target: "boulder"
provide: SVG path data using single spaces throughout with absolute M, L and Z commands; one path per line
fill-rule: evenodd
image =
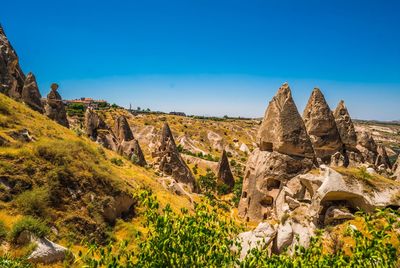
M 130 141 L 134 139 L 134 137 L 129 125 L 129 124 L 125 116 L 121 115 L 115 120 L 114 129 L 114 133 L 118 140 L 121 142 L 125 140 L 126 141 Z
M 291 225 L 292 224 L 290 220 L 286 220 L 285 222 L 280 224 L 277 229 L 276 242 L 276 248 L 275 246 L 276 253 L 281 253 L 292 244 L 294 236 L 293 229 Z
M 124 218 L 133 215 L 135 202 L 134 198 L 130 195 L 126 193 L 121 193 L 113 197 L 105 202 L 104 201 L 103 210 L 103 216 L 106 221 L 112 224 L 115 223 L 116 218 Z
M 33 263 L 50 264 L 58 262 L 62 262 L 65 258 L 68 252 L 68 249 L 57 244 L 45 238 L 37 238 L 33 240 L 36 245 L 37 245 L 34 251 L 29 255 L 28 260 Z
M 245 143 L 242 143 L 240 146 L 239 150 L 247 154 L 251 152 L 250 151 L 248 147 Z
M 275 237 L 277 232 L 275 227 L 266 222 L 261 222 L 254 230 L 238 234 L 238 241 L 241 245 L 240 260 L 244 260 L 249 252 L 249 251 L 256 248 L 260 250 L 266 250 L 272 243 Z
M 228 158 L 225 150 L 223 150 L 217 169 L 217 178 L 220 184 L 221 183 L 226 185 L 229 187 L 229 191 L 233 189 L 235 183 L 233 175 L 231 171 Z
M 35 76 L 32 73 L 28 73 L 24 82 L 24 85 L 21 94 L 21 98 L 24 103 L 34 110 L 39 112 L 44 114 L 44 110 L 43 105 L 41 99 L 41 95 L 39 91 Z
M 21 141 L 24 142 L 30 142 L 35 140 L 35 138 L 31 136 L 28 129 L 22 128 L 24 129 L 12 131 L 8 133 L 9 136 L 15 140 Z
M 23 87 L 24 87 L 25 76 L 23 72 L 20 67 L 18 57 L 15 51 L 7 38 L 3 29 L 0 24 L 0 92 L 5 94 L 17 100 L 20 100 Z
M 284 83 L 279 89 L 277 93 L 270 102 L 265 114 L 257 135 L 257 145 L 261 151 L 277 152 L 288 155 L 310 158 L 314 158 L 314 153 L 310 139 L 307 133 L 302 119 L 299 113 L 292 97 L 291 91 L 287 83 Z
M 54 83 L 51 86 L 51 90 L 49 94 L 48 93 L 47 98 L 45 106 L 45 114 L 51 119 L 64 126 L 68 128 L 69 126 L 65 109 L 64 104 L 60 95 L 57 91 L 58 87 L 58 85 Z
M 339 132 L 337 128 L 335 119 L 332 112 L 329 107 L 322 92 L 317 88 L 315 88 L 312 93 L 304 111 L 303 117 L 306 128 L 312 142 L 316 157 L 321 159 L 325 163 L 329 163 L 331 159 L 331 156 L 338 152 L 343 152 L 344 145 L 343 144 Z
M 159 141 L 155 151 L 153 153 L 153 159 L 154 157 L 159 170 L 166 175 L 171 176 L 178 182 L 187 184 L 192 192 L 198 192 L 198 186 L 194 177 L 192 173 L 189 168 L 183 160 L 177 148 L 171 131 L 168 124 L 166 122 L 163 126 L 161 138 Z
M 328 208 L 325 214 L 324 223 L 325 227 L 327 225 L 338 223 L 340 223 L 344 221 L 354 219 L 354 215 L 347 210 L 346 208 L 342 208 L 334 206 Z
M 337 106 L 334 112 L 334 117 L 336 122 L 337 128 L 339 132 L 341 140 L 345 146 L 346 150 L 357 151 L 356 147 L 357 145 L 357 136 L 354 125 L 351 118 L 347 108 L 343 100 L 341 100 Z
M 243 185 L 242 195 L 239 204 L 239 216 L 248 220 L 260 221 L 270 217 L 274 214 L 276 209 L 275 204 L 275 199 L 277 198 L 282 186 L 286 185 L 290 180 L 300 174 L 307 173 L 313 166 L 313 159 L 293 157 L 275 152 L 262 151 L 257 148 L 250 154 L 246 167 Z

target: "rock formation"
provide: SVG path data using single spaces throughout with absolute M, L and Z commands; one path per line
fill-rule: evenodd
M 24 87 L 25 76 L 21 69 L 19 65 L 19 60 L 17 55 L 15 51 L 8 40 L 3 29 L 0 24 L 0 92 L 5 94 L 17 100 L 20 100 L 23 87 Z
M 186 184 L 192 192 L 198 192 L 198 187 L 196 181 L 189 168 L 183 160 L 177 148 L 171 131 L 168 124 L 165 123 L 162 130 L 161 140 L 160 140 L 156 150 L 153 154 L 153 156 L 156 160 L 159 170 L 166 175 L 170 176 L 176 180 L 177 182 Z
M 380 145 L 378 145 L 377 148 L 377 157 L 375 162 L 375 166 L 378 167 L 383 167 L 383 169 L 392 169 L 392 166 L 386 150 L 384 146 Z
M 334 117 L 336 122 L 337 128 L 339 132 L 341 140 L 346 147 L 346 150 L 351 150 L 353 151 L 358 149 L 356 149 L 357 143 L 357 137 L 354 125 L 351 118 L 346 106 L 343 100 L 341 100 L 336 108 L 334 112 Z
M 69 126 L 65 109 L 62 99 L 59 93 L 57 92 L 58 86 L 57 84 L 53 83 L 51 86 L 51 90 L 49 94 L 48 93 L 47 98 L 45 106 L 45 112 L 47 116 L 51 119 L 64 126 L 68 128 Z
M 41 99 L 41 95 L 39 91 L 35 76 L 31 73 L 28 73 L 28 74 L 25 80 L 23 88 L 21 94 L 21 100 L 30 107 L 34 110 L 43 113 L 44 111 L 43 105 Z
M 123 140 L 119 145 L 117 150 L 119 154 L 123 155 L 127 157 L 134 163 L 138 165 L 143 166 L 147 165 L 144 155 L 140 146 L 137 140 L 135 139 L 131 139 L 133 140 L 127 141 Z
M 399 155 L 396 162 L 395 163 L 392 168 L 394 178 L 396 179 L 394 180 L 400 181 L 400 155 Z
M 333 155 L 337 152 L 343 152 L 343 144 L 340 137 L 333 114 L 328 105 L 321 91 L 317 88 L 315 88 L 312 93 L 304 112 L 303 117 L 306 128 L 312 142 L 316 157 L 320 159 L 325 163 L 329 163 L 332 155 Z
M 217 171 L 217 178 L 220 184 L 221 183 L 227 185 L 229 188 L 229 190 L 232 190 L 234 186 L 235 181 L 232 173 L 230 167 L 228 158 L 225 150 L 223 150 L 221 158 L 218 164 Z
M 98 130 L 101 129 L 106 129 L 108 128 L 104 121 L 100 118 L 98 114 L 88 107 L 85 112 L 85 114 L 84 125 L 86 134 L 93 140 L 97 140 L 98 134 Z
M 311 142 L 308 136 L 303 122 L 298 112 L 295 104 L 292 98 L 290 89 L 288 85 L 284 84 L 280 89 L 269 105 L 257 136 L 258 146 L 249 156 L 246 166 L 245 174 L 241 199 L 239 205 L 239 215 L 247 220 L 254 220 L 259 221 L 269 218 L 278 213 L 281 209 L 281 205 L 276 203 L 276 199 L 283 187 L 287 184 L 290 179 L 311 169 L 313 165 L 314 156 Z
M 134 139 L 134 137 L 129 125 L 129 124 L 125 116 L 120 116 L 115 120 L 114 129 L 114 133 L 119 141 L 121 142 L 125 140 L 125 141 L 129 141 Z
M 261 151 L 273 151 L 292 156 L 297 156 L 310 158 L 314 158 L 314 151 L 302 119 L 293 100 L 290 88 L 286 82 L 280 88 L 275 96 L 269 104 L 257 135 L 257 144 Z
M 372 165 L 374 165 L 378 156 L 378 147 L 373 138 L 368 132 L 360 132 L 362 133 L 358 133 L 357 140 L 357 148 L 361 153 L 365 162 L 369 163 Z

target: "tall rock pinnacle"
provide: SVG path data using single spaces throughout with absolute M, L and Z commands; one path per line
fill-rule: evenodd
M 229 188 L 229 190 L 232 190 L 234 186 L 234 182 L 235 183 L 233 175 L 230 168 L 229 161 L 225 150 L 223 150 L 221 158 L 218 164 L 217 171 L 217 177 L 220 183 L 226 184 Z
M 41 101 L 41 95 L 38 88 L 35 76 L 31 73 L 28 73 L 28 74 L 25 80 L 23 88 L 21 94 L 21 98 L 23 102 L 24 102 L 30 107 L 34 110 L 43 113 L 44 111 L 43 105 Z
M 314 151 L 303 121 L 299 113 L 292 97 L 291 91 L 287 83 L 284 83 L 279 89 L 276 95 L 270 102 L 257 135 L 257 142 L 261 151 L 274 151 L 292 156 L 297 156 L 310 158 L 314 158 Z
M 0 24 L 0 93 L 3 93 L 17 100 L 20 100 L 23 87 L 24 86 L 25 76 L 21 69 L 19 65 L 19 60 L 17 54 L 8 40 L 3 29 Z
M 59 93 L 57 92 L 58 86 L 57 84 L 53 83 L 51 86 L 51 90 L 47 97 L 45 108 L 45 112 L 47 116 L 51 119 L 68 128 L 69 126 L 65 109 L 62 99 Z
M 153 155 L 156 159 L 156 162 L 158 162 L 159 170 L 165 174 L 170 176 L 178 182 L 183 183 L 189 186 L 191 191 L 196 192 L 198 191 L 198 187 L 194 177 L 189 168 L 184 161 L 180 155 L 175 143 L 173 136 L 168 124 L 166 122 L 163 126 L 162 132 L 161 139 Z
M 357 137 L 354 125 L 351 118 L 346 106 L 343 100 L 341 100 L 337 106 L 334 112 L 334 115 L 338 131 L 339 131 L 340 137 L 342 141 L 346 147 L 347 150 L 353 150 L 356 148 L 357 144 Z
M 338 152 L 343 152 L 343 144 L 340 138 L 340 135 L 336 125 L 335 119 L 332 112 L 329 107 L 322 92 L 317 88 L 315 88 L 312 93 L 307 105 L 304 111 L 303 116 L 304 122 L 314 148 L 316 157 L 321 159 L 324 162 L 330 162 L 331 156 Z
M 125 141 L 129 141 L 134 139 L 134 137 L 127 120 L 125 116 L 121 115 L 115 121 L 114 128 L 114 132 L 119 141 L 121 142 L 125 140 Z

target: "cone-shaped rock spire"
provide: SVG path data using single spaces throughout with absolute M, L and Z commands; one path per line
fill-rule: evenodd
M 303 121 L 299 113 L 292 97 L 291 91 L 287 83 L 284 83 L 279 89 L 276 95 L 270 102 L 257 135 L 257 142 L 261 151 L 274 151 L 293 156 L 298 156 L 310 158 L 314 158 L 314 153 L 310 139 L 308 135 Z
M 220 183 L 226 184 L 229 188 L 229 190 L 232 190 L 234 186 L 234 182 L 235 183 L 233 175 L 230 168 L 229 161 L 225 150 L 223 150 L 221 158 L 218 164 L 217 171 L 217 177 Z
M 107 125 L 105 123 L 99 116 L 99 115 L 90 108 L 87 108 L 85 112 L 85 131 L 88 136 L 93 140 L 96 140 L 98 135 L 98 130 L 101 129 L 107 129 Z
M 59 93 L 57 92 L 58 86 L 57 84 L 53 83 L 51 86 L 51 90 L 47 97 L 45 108 L 45 112 L 47 116 L 51 119 L 64 126 L 68 128 L 69 126 L 65 109 L 62 99 Z
M 332 112 L 329 107 L 322 92 L 317 88 L 315 88 L 312 93 L 307 105 L 304 111 L 303 116 L 304 122 L 314 148 L 316 157 L 325 162 L 330 162 L 331 156 L 338 152 L 343 152 L 343 144 L 340 138 L 340 135 L 336 125 L 335 119 Z
M 161 139 L 153 155 L 155 157 L 159 167 L 159 170 L 165 174 L 170 176 L 177 181 L 188 185 L 193 192 L 198 191 L 197 183 L 189 168 L 186 164 L 181 157 L 179 152 L 176 146 L 173 136 L 168 124 L 166 122 L 163 126 L 162 132 Z
M 394 178 L 398 181 L 400 181 L 400 155 L 399 155 L 396 162 L 395 163 L 392 168 L 394 174 Z
M 377 146 L 377 151 L 378 153 L 376 161 L 375 160 L 375 165 L 378 167 L 382 165 L 386 168 L 389 169 L 393 168 L 392 167 L 391 163 L 386 150 L 384 146 L 380 145 Z
M 343 100 L 341 100 L 337 106 L 334 112 L 334 115 L 337 127 L 342 141 L 346 147 L 347 150 L 353 150 L 356 148 L 357 144 L 357 137 L 354 125 L 351 118 L 346 106 Z
M 19 65 L 19 60 L 17 55 L 15 51 L 7 38 L 3 29 L 0 24 L 0 92 L 5 94 L 15 99 L 20 100 L 23 87 L 24 86 L 25 76 L 21 69 Z
M 34 110 L 43 113 L 44 111 L 43 105 L 41 99 L 41 95 L 39 91 L 35 76 L 31 73 L 28 73 L 27 77 L 26 77 L 22 91 L 21 96 L 22 101 L 24 102 L 30 107 Z
M 114 127 L 114 132 L 119 141 L 121 142 L 125 140 L 125 141 L 129 141 L 134 139 L 134 137 L 129 125 L 129 124 L 125 116 L 121 115 L 122 116 L 119 116 L 115 122 Z

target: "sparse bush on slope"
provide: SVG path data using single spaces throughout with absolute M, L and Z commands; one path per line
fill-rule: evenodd
M 12 242 L 16 242 L 20 234 L 24 231 L 28 231 L 34 235 L 38 237 L 43 237 L 49 234 L 50 230 L 44 222 L 38 219 L 28 216 L 24 217 L 16 222 L 13 226 L 10 232 L 10 239 Z

